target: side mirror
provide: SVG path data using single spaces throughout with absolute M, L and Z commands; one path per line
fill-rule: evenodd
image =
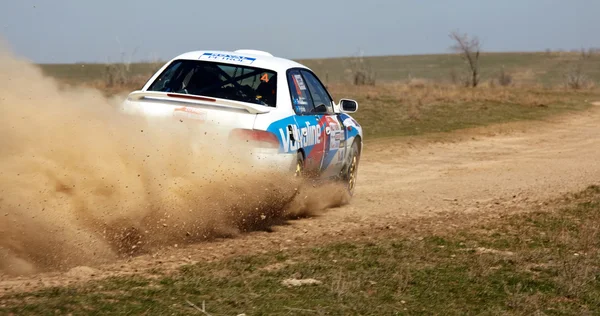
M 341 113 L 352 113 L 356 112 L 358 108 L 358 104 L 357 101 L 349 99 L 341 99 L 340 102 Z

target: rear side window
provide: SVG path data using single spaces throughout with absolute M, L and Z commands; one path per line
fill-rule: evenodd
M 288 73 L 288 81 L 292 105 L 297 115 L 309 114 L 314 112 L 314 104 L 312 98 L 305 81 L 301 74 L 298 70 L 289 70 Z
M 275 71 L 242 65 L 193 60 L 176 60 L 167 67 L 149 87 L 148 91 L 170 92 L 226 99 L 263 105 L 271 107 L 276 107 L 277 80 Z

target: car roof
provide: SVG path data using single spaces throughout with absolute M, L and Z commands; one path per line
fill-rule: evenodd
M 309 69 L 309 68 L 295 61 L 283 58 L 276 57 L 269 53 L 264 51 L 247 49 L 240 49 L 242 50 L 230 51 L 209 50 L 193 51 L 184 53 L 174 58 L 173 60 L 181 59 L 190 60 L 204 60 L 237 65 L 244 65 L 273 70 L 277 72 L 284 72 L 291 68 L 302 68 Z

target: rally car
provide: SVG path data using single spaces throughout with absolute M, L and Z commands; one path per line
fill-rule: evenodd
M 230 138 L 243 139 L 252 144 L 253 156 L 271 168 L 283 169 L 297 176 L 309 176 L 319 178 L 335 178 L 345 183 L 350 195 L 354 192 L 362 146 L 363 135 L 361 126 L 348 114 L 357 111 L 358 103 L 350 99 L 342 99 L 336 104 L 326 88 L 312 70 L 294 61 L 275 57 L 267 52 L 255 50 L 237 50 L 233 52 L 219 51 L 197 51 L 185 53 L 169 61 L 151 77 L 141 90 L 130 93 L 123 105 L 125 111 L 148 116 L 168 116 L 193 118 L 206 124 L 216 124 L 227 127 Z

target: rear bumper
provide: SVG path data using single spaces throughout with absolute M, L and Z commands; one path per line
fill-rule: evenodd
M 262 170 L 274 171 L 279 172 L 290 173 L 295 171 L 296 159 L 296 155 L 279 153 L 277 150 L 265 148 L 254 148 L 250 150 L 250 160 L 253 167 Z

